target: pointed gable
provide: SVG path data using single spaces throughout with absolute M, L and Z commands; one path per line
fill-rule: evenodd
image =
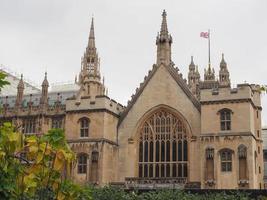
M 174 91 L 170 91 L 173 88 L 167 88 L 169 84 L 167 83 L 174 80 L 176 84 L 176 89 L 180 88 L 179 91 L 183 92 L 183 95 L 185 95 L 195 108 L 200 112 L 200 103 L 192 93 L 188 87 L 185 80 L 182 78 L 182 74 L 178 72 L 178 68 L 174 68 L 173 66 L 165 66 L 164 64 L 158 65 L 154 64 L 152 70 L 149 70 L 148 75 L 149 76 L 145 76 L 144 81 L 145 82 L 141 83 L 139 88 L 137 88 L 135 93 L 132 97 L 130 101 L 128 101 L 127 107 L 121 115 L 121 117 L 119 123 L 120 124 L 127 115 L 128 113 L 138 100 L 138 99 L 142 94 L 147 86 L 160 68 L 164 68 L 165 70 L 169 75 L 172 80 L 166 79 L 167 80 L 162 80 L 160 81 L 162 85 L 165 83 L 164 89 L 162 88 L 156 88 L 154 83 L 153 91 L 154 90 L 165 90 L 163 89 L 169 90 L 170 93 L 171 92 L 176 92 Z M 162 96 L 162 102 L 160 103 L 164 103 L 164 96 Z M 158 72 L 161 73 L 163 72 Z

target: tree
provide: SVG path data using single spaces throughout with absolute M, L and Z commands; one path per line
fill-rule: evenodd
M 260 91 L 263 92 L 267 92 L 267 85 L 263 85 L 260 87 Z
M 10 83 L 4 79 L 8 76 L 4 73 L 5 72 L 0 71 L 0 92 L 1 90 L 5 85 L 9 85 Z
M 61 200 L 66 199 L 90 199 L 90 189 L 85 190 L 83 186 L 79 186 L 67 179 L 69 177 L 71 169 L 71 165 L 75 160 L 75 154 L 70 149 L 65 139 L 64 131 L 60 129 L 52 129 L 45 134 L 39 137 L 35 135 L 26 137 L 22 134 L 15 131 L 14 127 L 9 123 L 5 123 L 0 129 L 0 197 L 7 199 L 57 199 Z

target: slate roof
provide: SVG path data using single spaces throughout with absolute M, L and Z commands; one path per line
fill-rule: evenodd
M 65 104 L 66 99 L 70 98 L 74 96 L 75 96 L 79 89 L 79 86 L 75 83 L 69 83 L 65 84 L 61 84 L 53 85 L 49 87 L 48 100 L 48 104 L 50 105 L 54 105 L 54 101 L 60 100 L 62 104 Z M 19 78 L 14 75 L 3 70 L 0 70 L 3 72 L 7 74 L 6 80 L 11 84 L 7 85 L 3 88 L 2 89 L 0 93 L 0 105 L 5 104 L 3 103 L 8 103 L 11 108 L 15 105 L 17 92 L 17 86 L 19 82 L 20 78 Z M 23 106 L 27 106 L 27 104 L 30 100 L 33 102 L 33 106 L 35 106 L 39 105 L 41 94 L 41 89 L 36 87 L 29 83 L 24 80 L 24 93 L 22 103 Z

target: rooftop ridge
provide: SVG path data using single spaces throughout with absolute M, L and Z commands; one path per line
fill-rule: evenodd
M 52 88 L 54 86 L 67 85 L 76 84 L 75 81 L 73 81 L 69 80 L 69 81 L 58 82 L 54 82 L 50 84 Z
M 12 70 L 8 67 L 3 65 L 4 64 L 0 64 L 0 71 L 1 71 L 12 77 L 18 79 L 16 80 L 20 80 L 21 76 L 22 75 Z M 26 77 L 25 79 L 25 74 L 23 80 L 24 80 L 24 84 L 37 90 L 40 90 L 40 86 L 33 81 Z

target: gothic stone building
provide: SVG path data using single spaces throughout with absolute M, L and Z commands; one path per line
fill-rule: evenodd
M 210 63 L 205 71 L 204 80 L 201 80 L 198 68 L 194 63 L 192 58 L 189 68 L 188 79 L 184 79 L 182 75 L 172 61 L 171 54 L 172 37 L 168 32 L 165 10 L 162 15 L 161 29 L 156 39 L 157 53 L 155 63 L 129 101 L 127 106 L 123 106 L 107 96 L 106 88 L 101 77 L 99 59 L 95 43 L 94 25 L 92 19 L 88 45 L 82 58 L 80 75 L 74 84 L 58 86 L 48 90 L 49 86 L 46 74 L 40 90 L 30 85 L 21 79 L 9 75 L 7 80 L 18 85 L 14 93 L 11 85 L 3 89 L 1 99 L 2 106 L 1 121 L 10 121 L 21 129 L 24 134 L 42 134 L 53 128 L 63 128 L 70 146 L 77 155 L 77 159 L 72 171 L 72 178 L 79 183 L 92 183 L 102 185 L 110 183 L 120 183 L 127 187 L 197 187 L 215 189 L 234 189 L 243 188 L 258 189 L 263 187 L 263 165 L 261 123 L 261 103 L 259 86 L 251 84 L 240 84 L 235 88 L 231 88 L 228 68 L 223 55 L 220 65 L 219 78 L 215 79 L 215 72 Z

